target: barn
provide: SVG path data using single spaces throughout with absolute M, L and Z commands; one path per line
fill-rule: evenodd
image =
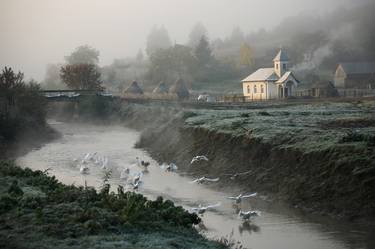
M 334 84 L 336 88 L 357 89 L 375 89 L 375 62 L 357 62 L 355 63 L 342 63 L 338 64 L 335 74 L 334 79 Z

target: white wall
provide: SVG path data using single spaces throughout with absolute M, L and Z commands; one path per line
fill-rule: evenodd
M 267 82 L 244 82 L 243 85 L 243 93 L 247 100 L 263 100 L 268 99 L 267 88 Z M 255 90 L 256 87 L 256 92 Z

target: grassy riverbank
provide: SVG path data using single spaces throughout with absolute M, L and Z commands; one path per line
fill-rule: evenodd
M 137 146 L 145 148 L 156 158 L 161 161 L 175 161 L 180 168 L 196 175 L 208 174 L 214 176 L 251 170 L 251 174 L 240 178 L 235 182 L 244 189 L 264 192 L 288 201 L 292 205 L 300 207 L 311 212 L 316 212 L 349 218 L 375 217 L 375 195 L 373 190 L 375 186 L 375 103 L 370 101 L 331 103 L 327 102 L 311 104 L 246 110 L 180 110 L 172 108 L 134 105 L 123 109 L 123 115 L 127 124 L 137 128 L 144 127 L 141 139 Z M 192 157 L 199 154 L 209 155 L 210 162 L 199 167 L 190 167 L 189 163 Z M 223 177 L 217 187 L 233 184 L 230 179 Z
M 336 100 L 332 102 L 327 101 L 294 104 L 282 103 L 278 106 L 254 105 L 251 109 L 223 110 L 201 109 L 189 109 L 174 105 L 150 103 L 141 104 L 115 103 L 105 121 L 110 122 L 116 121 L 142 131 L 142 136 L 137 146 L 147 149 L 152 156 L 162 162 L 175 161 L 180 169 L 198 176 L 203 174 L 215 176 L 251 170 L 251 174 L 239 178 L 235 184 L 246 190 L 260 191 L 286 201 L 290 204 L 308 211 L 354 219 L 368 217 L 375 217 L 375 135 L 375 101 L 369 100 L 340 102 Z M 210 162 L 199 167 L 190 167 L 191 158 L 199 154 L 209 155 Z M 223 176 L 217 187 L 231 186 L 234 182 Z
M 212 242 L 199 235 L 192 225 L 197 223 L 201 220 L 194 214 L 190 214 L 181 207 L 177 207 L 170 201 L 159 198 L 152 202 L 139 194 L 131 192 L 125 192 L 120 187 L 117 193 L 109 192 L 109 186 L 104 184 L 100 193 L 89 187 L 66 186 L 44 172 L 18 168 L 13 162 L 0 161 L 0 248 L 226 248 L 216 242 Z

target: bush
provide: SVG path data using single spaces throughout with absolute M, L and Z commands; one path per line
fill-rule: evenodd
M 145 229 L 153 229 L 157 227 L 169 226 L 191 228 L 191 225 L 200 223 L 200 218 L 195 214 L 191 214 L 180 207 L 176 207 L 173 202 L 159 197 L 154 201 L 149 200 L 140 194 L 132 192 L 124 192 L 123 188 L 119 187 L 117 193 L 109 192 L 108 186 L 97 192 L 94 188 L 88 187 L 83 187 L 67 186 L 60 183 L 53 177 L 51 177 L 40 171 L 32 171 L 29 169 L 22 169 L 18 167 L 11 162 L 0 162 L 0 176 L 4 179 L 13 179 L 10 185 L 8 192 L 0 197 L 0 212 L 2 213 L 10 211 L 16 207 L 28 210 L 34 210 L 38 222 L 43 222 L 48 233 L 54 236 L 61 236 L 61 232 L 68 232 L 68 234 L 96 234 L 100 232 L 116 229 L 118 230 L 128 225 Z M 31 189 L 40 195 L 25 195 L 19 185 L 22 181 L 22 186 L 26 185 L 25 189 Z M 58 226 L 52 225 L 59 222 Z M 69 228 L 71 231 L 64 231 Z
M 39 95 L 40 86 L 36 82 L 32 81 L 27 84 L 25 83 L 23 74 L 19 72 L 18 74 L 14 73 L 12 69 L 5 67 L 0 74 L 0 137 L 3 137 L 6 141 L 11 141 L 15 139 L 17 135 L 26 130 L 31 130 L 35 127 L 45 125 L 46 109 L 45 98 Z

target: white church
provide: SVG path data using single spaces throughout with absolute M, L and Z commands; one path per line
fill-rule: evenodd
M 242 80 L 243 90 L 244 95 L 246 100 L 261 100 L 278 99 L 282 99 L 287 98 L 294 95 L 295 89 L 299 83 L 291 71 L 289 71 L 289 61 L 288 57 L 286 53 L 282 48 L 280 50 L 274 59 L 274 68 L 261 68 Z

